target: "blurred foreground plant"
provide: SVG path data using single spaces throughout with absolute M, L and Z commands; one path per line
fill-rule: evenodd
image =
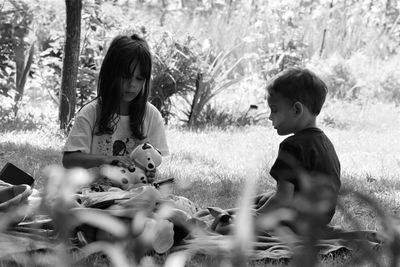
M 400 260 L 400 219 L 389 215 L 382 205 L 375 199 L 369 195 L 354 190 L 350 188 L 344 188 L 340 194 L 344 196 L 352 196 L 368 206 L 376 215 L 382 227 L 382 231 L 377 234 L 378 238 L 382 240 L 382 248 L 378 251 L 382 254 L 377 256 L 377 252 L 367 248 L 366 246 L 361 243 L 359 244 L 361 248 L 361 255 L 353 260 L 356 263 L 371 262 L 375 264 L 375 266 L 390 266 L 392 267 L 399 266 Z M 357 228 L 359 228 L 360 222 L 354 215 L 350 214 L 341 202 L 339 202 L 338 206 L 352 224 Z M 389 258 L 389 263 L 385 262 L 383 255 L 386 254 Z M 352 240 L 356 238 L 353 236 L 346 236 L 345 233 L 343 237 Z
M 78 260 L 82 260 L 95 253 L 102 253 L 106 254 L 114 266 L 141 266 L 141 262 L 146 254 L 153 253 L 163 254 L 170 250 L 174 243 L 179 241 L 179 230 L 185 232 L 185 227 L 189 227 L 193 223 L 185 221 L 188 217 L 184 211 L 176 209 L 169 200 L 160 202 L 162 193 L 152 186 L 145 186 L 127 191 L 96 192 L 76 195 L 77 190 L 92 181 L 93 177 L 85 169 L 67 169 L 57 166 L 53 166 L 46 169 L 48 181 L 44 194 L 41 208 L 42 212 L 49 215 L 52 219 L 60 242 L 64 248 L 57 257 L 72 265 L 75 261 L 69 260 L 67 252 L 69 248 L 79 246 Z M 107 197 L 108 192 L 112 197 L 127 194 L 124 200 L 104 209 L 87 206 L 87 198 L 92 199 L 97 197 Z M 76 200 L 81 199 L 81 204 Z
M 92 181 L 93 177 L 85 169 L 72 169 L 68 170 L 57 166 L 53 166 L 46 169 L 48 181 L 44 194 L 41 210 L 52 218 L 54 227 L 58 234 L 58 239 L 65 246 L 58 257 L 69 265 L 73 263 L 67 253 L 68 247 L 74 246 L 70 239 L 76 234 L 81 246 L 79 260 L 97 252 L 105 253 L 109 258 L 114 266 L 135 266 L 152 247 L 159 253 L 163 253 L 173 245 L 173 235 L 169 234 L 172 230 L 172 224 L 161 217 L 157 218 L 151 217 L 148 202 L 136 200 L 141 208 L 121 210 L 115 210 L 116 217 L 112 211 L 106 212 L 102 210 L 80 206 L 76 200 L 76 193 L 78 189 Z M 80 226 L 85 226 L 95 230 L 95 237 L 82 235 L 85 231 L 79 232 Z M 168 234 L 168 243 L 163 242 L 165 238 L 161 234 Z M 94 238 L 93 241 L 87 238 Z
M 152 251 L 165 255 L 165 266 L 185 266 L 195 255 L 202 254 L 215 259 L 217 266 L 245 266 L 252 258 L 259 244 L 260 232 L 255 232 L 253 227 L 261 227 L 278 238 L 266 237 L 269 241 L 278 242 L 284 251 L 292 251 L 284 257 L 292 257 L 292 266 L 317 266 L 319 257 L 319 241 L 334 236 L 341 239 L 348 247 L 356 248 L 351 264 L 371 263 L 377 266 L 388 266 L 380 257 L 387 254 L 390 258 L 390 266 L 397 266 L 400 258 L 400 232 L 399 221 L 387 215 L 377 202 L 370 197 L 347 188 L 342 189 L 341 196 L 352 196 L 367 204 L 377 215 L 383 226 L 382 236 L 369 236 L 373 231 L 338 231 L 324 232 L 321 216 L 330 206 L 332 196 L 330 186 L 324 187 L 316 186 L 321 180 L 310 179 L 305 175 L 303 181 L 303 193 L 297 197 L 293 205 L 281 208 L 264 216 L 254 225 L 253 196 L 256 181 L 247 183 L 238 208 L 233 215 L 227 213 L 232 219 L 233 224 L 229 226 L 230 231 L 226 236 L 210 231 L 199 221 L 180 219 L 174 215 L 174 211 L 169 205 L 162 205 L 155 213 L 149 204 L 150 199 L 131 199 L 132 209 L 115 209 L 107 212 L 92 208 L 85 208 L 76 203 L 75 192 L 94 178 L 82 169 L 66 170 L 58 166 L 51 166 L 44 171 L 48 180 L 38 212 L 51 217 L 56 233 L 57 244 L 50 250 L 49 261 L 58 266 L 71 266 L 97 253 L 105 254 L 113 266 L 147 266 L 149 259 L 145 255 Z M 89 240 L 75 252 L 75 257 L 70 256 L 75 244 L 70 242 L 75 229 L 81 225 L 88 225 L 99 230 L 96 240 Z M 174 242 L 174 226 L 179 224 L 189 230 L 190 236 L 185 241 L 186 245 L 179 251 L 170 253 Z M 353 224 L 355 228 L 360 229 L 359 222 L 343 206 L 339 201 L 339 208 Z M 368 243 L 369 237 L 382 240 L 382 249 L 378 251 Z M 6 217 L 1 217 L 0 227 L 11 223 L 4 221 Z M 293 227 L 289 227 L 287 222 L 291 222 Z M 2 231 L 6 231 L 7 227 L 2 227 Z
M 252 219 L 253 214 L 251 199 L 246 192 L 233 216 L 230 211 L 220 210 L 221 215 L 232 218 L 232 225 L 225 225 L 229 230 L 222 235 L 208 232 L 197 232 L 194 239 L 189 239 L 184 251 L 180 251 L 172 254 L 167 258 L 166 266 L 184 266 L 194 255 L 201 254 L 215 259 L 218 266 L 244 266 L 255 256 L 256 250 L 265 249 L 258 254 L 270 259 L 291 258 L 291 266 L 318 266 L 321 252 L 325 255 L 340 256 L 343 247 L 346 251 L 350 250 L 352 256 L 350 265 L 372 264 L 376 266 L 388 266 L 387 255 L 390 259 L 390 266 L 398 266 L 400 253 L 399 247 L 400 233 L 399 221 L 388 216 L 380 206 L 377 201 L 363 194 L 347 188 L 343 189 L 340 196 L 346 196 L 350 194 L 368 205 L 377 215 L 383 226 L 382 232 L 363 230 L 355 217 L 347 212 L 346 217 L 354 226 L 356 230 L 344 230 L 327 226 L 325 216 L 335 202 L 336 195 L 328 183 L 324 183 L 324 179 L 315 179 L 303 173 L 302 182 L 302 193 L 296 196 L 293 204 L 279 208 L 272 212 L 257 218 L 254 233 Z M 221 232 L 220 224 L 209 227 L 214 231 Z M 339 201 L 338 207 L 341 211 L 344 207 Z M 214 207 L 210 212 L 219 212 Z

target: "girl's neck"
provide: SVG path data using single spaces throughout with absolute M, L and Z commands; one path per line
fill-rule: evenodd
M 121 102 L 120 104 L 119 115 L 125 116 L 123 115 L 129 115 L 129 102 Z

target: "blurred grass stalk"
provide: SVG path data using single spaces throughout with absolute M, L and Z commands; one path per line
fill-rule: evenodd
M 259 175 L 260 168 L 258 164 L 263 162 L 255 156 L 249 160 L 249 168 L 246 177 L 244 190 L 241 197 L 237 205 L 239 209 L 234 220 L 234 245 L 232 253 L 232 266 L 238 267 L 245 266 L 248 261 L 249 254 L 253 249 L 253 243 L 255 239 L 254 215 L 253 205 L 254 197 L 256 193 L 256 185 Z

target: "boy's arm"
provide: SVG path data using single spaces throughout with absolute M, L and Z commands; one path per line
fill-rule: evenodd
M 259 208 L 258 208 L 256 212 L 258 215 L 262 215 L 267 213 L 271 211 L 286 205 L 288 203 L 293 199 L 294 189 L 294 184 L 291 183 L 284 180 L 278 180 L 277 185 L 277 190 L 273 196 L 263 205 Z

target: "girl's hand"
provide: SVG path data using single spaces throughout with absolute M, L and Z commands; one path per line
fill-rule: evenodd
M 121 167 L 128 168 L 129 168 L 130 165 L 132 165 L 132 160 L 128 157 L 130 156 L 107 156 L 105 160 L 105 164 L 108 164 Z
M 148 181 L 149 184 L 152 184 L 156 179 L 156 168 L 153 170 L 146 170 L 145 174 L 146 174 Z

